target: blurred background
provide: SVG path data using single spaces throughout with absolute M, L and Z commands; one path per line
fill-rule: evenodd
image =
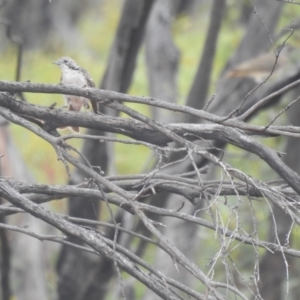
M 60 0 L 1 0 L 0 7 L 0 80 L 16 80 L 16 71 L 18 63 L 18 45 L 22 47 L 22 60 L 19 81 L 57 84 L 60 80 L 60 69 L 51 63 L 62 56 L 69 56 L 89 72 L 98 87 L 124 92 L 134 95 L 150 95 L 157 98 L 202 109 L 215 93 L 215 99 L 209 109 L 212 113 L 227 116 L 258 83 L 252 74 L 240 75 L 230 79 L 226 72 L 248 60 L 269 52 L 275 62 L 274 49 L 286 42 L 293 47 L 293 53 L 288 53 L 280 72 L 276 72 L 262 88 L 248 99 L 249 106 L 262 97 L 297 79 L 299 75 L 298 59 L 300 39 L 300 6 L 271 0 L 170 0 L 148 1 L 149 8 L 145 1 L 123 0 Z M 13 281 L 3 299 L 115 299 L 119 297 L 113 289 L 111 270 L 102 262 L 101 268 L 90 275 L 98 282 L 102 279 L 106 286 L 95 288 L 95 282 L 90 278 L 81 286 L 84 274 L 90 271 L 94 261 L 84 257 L 80 265 L 78 256 L 69 259 L 78 266 L 70 278 L 65 274 L 71 271 L 61 263 L 68 255 L 65 250 L 48 242 L 40 250 L 40 244 L 29 237 L 31 245 L 37 243 L 37 250 L 28 249 L 28 261 L 39 256 L 41 268 L 35 272 L 32 280 L 37 286 L 34 294 L 25 293 L 24 273 L 29 276 L 28 269 L 31 264 L 11 259 Z M 5 137 L 1 141 L 3 147 L 11 142 L 20 160 L 12 159 L 9 173 L 2 170 L 1 175 L 16 177 L 14 169 L 19 162 L 24 163 L 26 171 L 20 171 L 20 180 L 31 177 L 32 182 L 48 184 L 63 184 L 80 182 L 75 169 L 70 180 L 52 147 L 29 131 L 12 124 L 5 124 Z M 141 31 L 139 35 L 131 28 L 132 42 L 141 41 L 128 52 L 135 53 L 133 60 L 128 53 L 128 61 L 134 61 L 129 68 L 132 76 L 125 88 L 119 88 L 106 82 L 113 63 L 117 43 L 128 35 L 120 30 L 140 13 L 144 19 L 136 19 Z M 153 157 L 148 148 L 116 144 L 114 157 L 103 158 L 109 165 L 103 168 L 106 174 L 135 174 L 151 169 Z M 187 233 L 181 233 L 185 238 L 189 236 L 193 243 L 178 242 L 187 249 L 180 249 L 204 267 L 211 258 L 211 253 L 219 248 L 209 238 L 213 233 L 189 228 Z M 261 252 L 261 271 L 266 270 L 265 281 L 260 292 L 264 299 L 283 299 L 286 294 L 285 270 L 279 274 L 285 264 L 279 264 L 277 271 L 269 266 L 274 264 L 273 257 L 269 260 Z M 226 148 L 225 158 L 234 166 L 259 179 L 277 179 L 273 172 L 251 155 L 231 146 Z M 268 102 L 268 110 L 256 111 L 249 121 L 254 124 L 267 125 L 300 91 L 295 89 Z M 286 162 L 297 172 L 299 167 L 297 141 L 280 138 L 273 138 L 264 143 L 279 150 L 296 152 L 288 154 Z M 130 106 L 158 121 L 192 123 L 201 121 L 176 114 L 137 105 Z M 26 100 L 31 103 L 48 107 L 56 101 L 60 107 L 65 103 L 61 95 L 42 94 L 25 94 Z M 271 221 L 265 216 L 269 208 L 259 206 L 257 216 L 261 237 L 266 240 L 275 239 L 269 231 Z M 300 270 L 295 263 L 292 268 L 293 275 L 290 282 L 290 299 L 300 299 L 300 291 L 298 286 Z M 142 285 L 134 285 L 129 279 L 129 299 L 155 299 L 153 294 L 147 295 Z M 241 251 L 232 256 L 241 262 L 240 266 L 250 278 L 253 267 L 251 257 Z M 276 121 L 276 125 L 297 124 L 299 107 L 295 107 L 290 115 L 285 113 Z M 54 211 L 73 215 L 75 208 L 70 207 L 67 199 L 47 205 Z M 153 248 L 146 250 L 143 244 L 139 249 L 153 263 L 160 258 L 155 258 Z M 107 211 L 96 206 L 97 213 L 104 220 L 110 219 Z M 19 247 L 25 252 L 23 244 L 16 244 L 14 235 L 8 235 L 12 248 Z M 207 248 L 198 256 L 199 240 L 206 241 Z M 289 219 L 282 227 L 283 241 L 290 226 Z M 85 151 L 83 141 L 72 141 L 73 145 Z M 245 207 L 241 212 L 246 224 L 250 217 Z M 14 222 L 33 224 L 31 220 L 21 220 L 17 217 Z M 187 207 L 187 211 L 191 214 L 201 207 Z M 224 278 L 221 268 L 216 267 L 218 278 Z M 180 282 L 186 283 L 189 279 L 182 272 Z M 35 230 L 47 230 L 39 222 Z M 241 277 L 238 281 L 242 290 L 244 282 Z M 296 247 L 298 233 L 293 231 Z M 102 277 L 107 270 L 107 283 Z M 270 273 L 278 274 L 272 279 Z M 2 265 L 5 259 L 2 255 Z
M 1 10 L 1 18 L 11 21 L 11 33 L 22 40 L 24 50 L 22 60 L 21 81 L 27 81 L 45 83 L 59 83 L 61 70 L 51 63 L 62 56 L 69 56 L 89 72 L 95 82 L 99 86 L 107 65 L 109 54 L 119 22 L 124 1 L 113 0 L 109 1 L 104 1 L 89 0 L 84 2 L 78 1 L 32 1 L 8 1 Z M 178 14 L 172 23 L 172 33 L 179 57 L 178 73 L 176 77 L 178 88 L 176 97 L 179 103 L 184 103 L 196 72 L 206 34 L 210 13 L 211 1 L 195 0 L 179 5 Z M 67 178 L 62 165 L 57 160 L 54 152 L 49 145 L 31 133 L 12 126 L 15 141 L 20 148 L 23 155 L 38 182 L 54 184 L 65 182 Z M 216 81 L 228 59 L 238 45 L 244 31 L 242 18 L 248 18 L 252 12 L 250 2 L 248 16 L 240 16 L 241 9 L 247 9 L 234 1 L 230 1 L 220 37 L 212 74 L 210 93 L 214 93 Z M 1 32 L 0 57 L 1 61 L 0 80 L 14 80 L 16 75 L 17 57 L 17 46 L 6 37 L 7 26 L 1 25 Z M 128 92 L 134 95 L 149 95 L 149 85 L 145 62 L 144 45 L 138 55 L 134 78 Z M 128 147 L 124 147 L 117 156 L 117 168 L 120 173 L 138 173 L 143 166 L 144 154 L 140 155 L 140 162 L 133 165 L 128 158 L 131 151 L 127 151 Z M 62 106 L 64 102 L 63 97 L 59 95 L 39 95 L 29 94 L 28 101 L 36 104 L 48 106 L 55 102 Z M 286 23 L 293 13 L 293 8 L 287 6 Z M 42 151 L 36 153 L 32 151 L 32 145 L 38 144 Z M 142 108 L 144 112 L 150 114 L 147 108 Z M 133 156 L 137 159 L 136 152 Z
M 110 50 L 117 30 L 124 1 L 113 0 L 109 1 L 104 0 L 70 1 L 59 2 L 51 1 L 26 0 L 21 2 L 11 0 L 2 2 L 1 15 L 1 32 L 0 57 L 1 61 L 0 80 L 14 80 L 16 75 L 17 59 L 17 45 L 11 41 L 7 35 L 8 29 L 13 37 L 17 37 L 22 41 L 23 49 L 21 76 L 20 80 L 43 83 L 58 83 L 60 79 L 60 69 L 51 62 L 62 56 L 69 56 L 88 71 L 98 87 L 103 77 L 108 60 Z M 177 10 L 171 25 L 172 35 L 178 55 L 178 68 L 176 72 L 176 99 L 178 103 L 184 104 L 196 74 L 199 61 L 201 57 L 209 23 L 212 1 L 206 0 L 195 0 L 181 1 L 173 0 Z M 216 84 L 221 72 L 238 46 L 247 28 L 247 23 L 253 14 L 253 1 L 227 1 L 227 7 L 218 41 L 209 88 L 210 95 L 216 92 Z M 67 180 L 67 176 L 62 165 L 56 161 L 56 155 L 47 144 L 32 134 L 21 129 L 21 134 L 13 124 L 12 129 L 14 138 L 37 181 L 50 184 L 61 183 Z M 145 57 L 145 49 L 143 45 L 138 55 L 133 79 L 128 92 L 134 95 L 149 95 L 149 80 L 147 76 Z M 144 153 L 140 158 L 140 164 L 133 164 L 127 159 L 131 152 L 123 149 L 117 157 L 117 167 L 119 172 L 139 172 L 144 160 Z M 298 5 L 284 5 L 276 28 L 281 29 L 297 20 Z M 36 104 L 48 106 L 56 101 L 61 106 L 64 102 L 63 97 L 59 95 L 39 95 L 29 94 L 28 101 Z M 289 42 L 297 47 L 300 39 L 299 32 L 295 31 Z M 38 144 L 41 150 L 38 154 L 32 151 L 31 144 Z M 141 107 L 143 112 L 150 114 L 147 108 Z M 4 25 L 7 21 L 11 24 L 9 28 Z M 266 47 L 272 47 L 270 42 Z

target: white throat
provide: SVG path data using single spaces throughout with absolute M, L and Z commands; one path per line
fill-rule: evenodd
M 74 85 L 78 87 L 84 87 L 87 85 L 87 81 L 83 73 L 78 70 L 74 70 L 65 65 L 60 65 L 62 73 L 61 83 L 65 84 L 66 85 Z

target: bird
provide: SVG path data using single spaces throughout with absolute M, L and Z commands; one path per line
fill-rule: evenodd
M 293 48 L 288 45 L 276 52 L 279 53 L 275 68 L 274 67 L 276 59 L 276 57 L 273 49 L 266 53 L 258 56 L 246 61 L 239 64 L 231 70 L 230 70 L 225 74 L 225 78 L 229 78 L 244 77 L 252 78 L 256 83 L 260 83 L 267 79 L 270 74 L 274 68 L 274 73 L 278 71 L 283 68 L 289 59 L 289 55 Z
M 95 87 L 95 83 L 89 74 L 86 70 L 78 66 L 74 60 L 69 57 L 62 57 L 57 60 L 53 62 L 55 64 L 59 66 L 61 70 L 61 76 L 60 80 L 61 84 L 79 87 L 81 88 L 88 87 Z M 89 108 L 89 100 L 92 105 L 93 110 L 97 115 L 98 111 L 97 102 L 93 100 L 84 97 L 73 95 L 64 95 L 65 103 L 69 111 L 80 111 L 82 107 Z M 71 126 L 70 129 L 76 132 L 80 132 L 79 127 L 75 126 Z

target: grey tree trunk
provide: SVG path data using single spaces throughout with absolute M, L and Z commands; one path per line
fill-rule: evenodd
M 286 292 L 286 285 L 287 275 L 286 266 L 283 259 L 282 254 L 279 253 L 273 254 L 267 251 L 262 259 L 260 263 L 260 272 L 261 284 L 260 293 L 264 300 L 280 300 Z M 293 242 L 293 234 L 288 241 L 287 237 L 290 229 L 293 222 L 289 215 L 287 214 L 281 209 L 276 206 L 272 205 L 272 208 L 276 222 L 277 235 L 281 244 L 282 245 L 286 245 L 287 241 L 290 246 Z M 298 138 L 288 137 L 284 151 L 285 155 L 283 160 L 291 169 L 300 174 L 300 164 L 299 157 L 300 141 Z M 300 104 L 299 101 L 288 110 L 289 123 L 295 126 L 300 126 L 299 113 L 300 115 Z M 273 242 L 277 238 L 274 233 L 275 230 L 274 221 L 271 215 L 270 215 L 268 239 L 269 242 Z M 291 295 L 291 299 L 298 299 L 300 294 L 300 289 L 298 285 L 292 285 L 291 283 L 289 294 Z M 293 267 L 296 262 L 294 257 L 288 255 L 286 258 L 291 273 L 295 272 L 297 268 Z M 298 98 L 300 90 L 298 86 L 291 94 L 293 98 Z M 299 274 L 295 274 L 290 278 L 299 278 Z
M 111 49 L 109 61 L 101 86 L 102 89 L 107 89 L 120 92 L 126 92 L 131 82 L 135 67 L 136 58 L 144 35 L 145 27 L 153 2 L 148 0 L 127 0 L 124 5 L 121 18 L 113 45 Z M 58 286 L 59 299 L 74 299 L 78 300 L 82 299 L 97 300 L 104 299 L 108 290 L 110 281 L 115 274 L 115 270 L 111 262 L 89 254 L 83 253 L 75 249 L 63 246 L 57 265 L 59 277 Z M 112 153 L 111 149 L 106 149 L 106 144 L 91 140 L 86 140 L 84 144 L 82 153 L 90 162 L 94 166 L 100 166 L 102 171 L 107 172 L 110 160 L 108 153 Z M 69 215 L 78 217 L 97 220 L 99 213 L 99 201 L 92 200 L 83 202 L 75 197 L 69 200 Z M 73 178 L 72 183 L 77 183 L 82 182 L 85 175 L 81 171 L 76 171 Z M 105 135 L 102 131 L 88 130 L 88 134 L 101 135 Z M 106 236 L 113 239 L 114 231 L 108 230 Z M 121 220 L 116 217 L 118 223 L 122 221 Z
M 195 77 L 190 91 L 188 96 L 186 105 L 199 109 L 203 108 L 206 101 L 207 95 L 209 89 L 212 69 L 216 51 L 218 37 L 220 32 L 222 22 L 225 11 L 226 5 L 226 1 L 222 0 L 212 1 L 212 6 L 210 18 L 211 22 L 210 22 L 204 46 L 202 55 L 197 72 Z M 195 123 L 199 122 L 199 120 L 190 116 L 187 116 L 188 120 L 184 122 Z
M 256 2 L 256 6 L 257 14 L 253 14 L 248 26 L 246 33 L 237 49 L 224 70 L 224 72 L 236 65 L 267 51 L 272 45 L 270 41 L 270 37 L 273 37 L 280 14 L 282 6 L 280 2 L 275 2 L 271 0 L 261 0 Z M 216 114 L 225 116 L 233 110 L 239 105 L 246 94 L 256 85 L 252 80 L 242 79 L 238 79 L 234 80 L 221 78 L 216 93 L 216 97 L 212 104 L 208 110 Z M 260 16 L 263 18 L 263 24 Z M 265 26 L 268 30 L 266 32 Z
M 26 235 L 10 232 L 9 245 L 10 254 L 6 258 L 12 262 L 10 269 L 2 270 L 1 268 L 2 276 L 4 271 L 12 274 L 6 279 L 13 278 L 13 280 L 7 282 L 7 288 L 11 289 L 12 297 L 24 300 L 39 300 L 47 299 L 46 279 L 44 275 L 47 257 L 50 258 L 52 251 L 48 248 L 45 252 L 45 245 L 36 239 Z M 12 140 L 8 125 L 2 125 L 0 128 L 0 152 L 3 156 L 0 162 L 1 176 L 10 177 L 23 182 L 33 182 L 32 176 L 29 172 L 18 150 Z M 8 222 L 21 226 L 30 224 L 30 229 L 37 233 L 44 234 L 49 228 L 42 222 L 28 214 L 21 214 L 16 217 L 10 217 Z
M 107 68 L 100 86 L 101 88 L 125 93 L 129 88 L 135 68 L 136 58 L 142 42 L 143 40 L 145 27 L 154 1 L 153 0 L 147 1 L 127 0 L 125 3 L 115 39 L 111 49 Z
M 196 108 L 201 108 L 201 99 L 197 94 L 199 93 L 206 94 L 210 80 L 210 74 L 213 61 L 215 57 L 215 49 L 225 7 L 226 1 L 214 0 L 211 12 L 210 24 L 207 35 L 207 39 L 205 44 L 203 53 L 196 77 L 195 78 L 192 90 L 188 99 L 189 105 Z M 187 257 L 193 261 L 195 261 L 196 254 L 199 255 L 197 249 L 198 243 L 195 237 L 198 230 L 198 226 L 188 222 L 183 222 L 174 218 L 163 219 L 165 225 L 164 234 L 172 244 L 173 244 Z M 156 254 L 155 265 L 163 269 L 165 274 L 187 286 L 193 286 L 192 276 L 185 270 L 179 267 L 179 273 L 176 269 L 173 260 L 163 251 L 159 248 Z M 180 212 L 191 214 L 196 210 L 200 208 L 202 204 L 195 207 L 177 195 L 173 195 L 159 194 L 150 201 L 160 207 L 165 207 L 168 209 L 176 209 L 176 207 L 181 207 L 182 201 L 186 204 Z M 157 95 L 159 90 L 164 91 L 160 84 L 169 79 L 157 80 L 157 91 L 155 96 L 163 99 L 164 92 L 161 96 Z M 190 115 L 184 115 L 184 122 L 192 123 L 196 120 Z M 181 166 L 180 171 L 171 169 L 165 172 L 172 174 L 179 172 L 184 172 L 184 167 Z M 148 290 L 143 299 L 153 299 L 153 293 Z M 170 80 L 174 76 L 171 72 Z M 173 157 L 169 159 L 172 160 L 179 157 Z M 166 26 L 165 30 L 170 28 L 170 26 Z M 165 38 L 161 40 L 167 41 L 168 39 Z M 204 78 L 203 82 L 198 82 Z M 151 220 L 155 217 L 151 215 Z M 202 105 L 205 105 L 203 100 Z
M 218 15 L 219 19 L 212 21 L 206 43 L 206 48 L 199 66 L 197 75 L 188 99 L 192 106 L 196 108 L 202 108 L 207 96 L 209 81 L 209 76 L 205 79 L 205 73 L 210 73 L 214 56 L 210 56 L 208 45 L 210 45 L 212 53 L 214 52 L 223 12 L 218 10 L 218 6 L 223 5 L 215 1 L 213 5 L 212 12 Z M 268 35 L 259 21 L 257 15 L 253 15 L 248 27 L 246 34 L 231 61 L 230 65 L 237 63 L 263 52 L 270 47 Z M 244 83 L 240 80 L 234 84 L 225 80 L 221 83 L 217 92 L 217 96 L 213 103 L 209 108 L 209 111 L 221 115 L 225 115 L 233 110 L 237 104 L 254 86 L 253 82 L 243 79 Z M 196 238 L 197 228 L 191 224 L 185 225 L 181 222 L 176 222 L 176 220 L 168 220 L 164 222 L 167 226 L 165 235 L 184 253 L 189 257 L 193 257 L 195 250 L 199 256 L 199 251 L 197 251 Z M 280 14 L 281 5 L 270 0 L 268 1 L 258 1 L 256 8 L 259 14 L 264 16 L 264 23 L 272 37 Z M 168 275 L 173 274 L 173 278 L 188 285 L 192 285 L 189 275 L 181 271 L 177 272 L 170 259 L 163 253 L 159 250 L 156 259 L 157 265 L 163 265 L 167 264 L 165 271 Z M 167 195 L 163 194 L 156 197 L 152 200 L 151 204 L 157 203 L 158 206 L 165 206 Z M 202 207 L 202 203 L 195 207 L 185 205 L 183 211 L 192 215 L 196 210 Z M 174 203 L 179 203 L 174 201 L 177 196 L 171 198 L 167 203 L 167 208 L 174 207 Z M 185 117 L 185 122 L 199 122 L 199 119 Z M 180 172 L 194 170 L 186 164 L 185 169 L 181 166 Z M 202 179 L 212 178 L 213 174 L 211 173 Z M 146 294 L 146 299 L 151 299 L 150 292 Z M 204 98 L 197 98 L 199 92 Z M 179 170 L 173 170 L 169 171 L 174 174 Z M 226 145 L 219 145 L 218 146 L 223 147 Z
M 177 97 L 177 72 L 178 68 L 179 52 L 173 41 L 171 28 L 175 13 L 178 5 L 176 1 L 164 0 L 160 1 L 157 1 L 153 9 L 147 28 L 145 43 L 146 55 L 146 62 L 149 84 L 150 95 L 155 98 L 158 98 L 172 103 L 176 103 Z M 156 108 L 152 108 L 152 115 L 155 120 L 167 122 L 176 121 L 176 114 Z

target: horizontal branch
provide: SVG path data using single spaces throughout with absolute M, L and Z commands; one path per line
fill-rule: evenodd
M 203 110 L 198 110 L 188 106 L 180 105 L 149 97 L 144 97 L 134 96 L 117 92 L 86 87 L 87 88 L 80 88 L 59 84 L 55 85 L 49 84 L 43 84 L 27 82 L 22 82 L 0 81 L 0 91 L 16 93 L 19 92 L 42 93 L 59 94 L 65 94 L 82 96 L 98 102 L 106 106 L 108 102 L 115 101 L 123 102 L 144 104 L 149 106 L 153 106 L 168 110 L 189 114 L 199 118 L 199 120 L 205 120 L 211 122 L 220 124 L 231 127 L 238 128 L 242 130 L 250 131 L 256 134 L 265 134 L 274 135 L 284 134 L 290 136 L 295 136 L 295 133 L 282 132 L 275 127 L 270 126 L 269 128 L 265 128 L 265 126 L 258 126 L 252 125 L 242 122 L 237 118 L 233 119 L 224 120 L 224 117 L 220 117 Z M 297 127 L 293 127 L 297 130 L 298 136 L 300 136 L 300 129 Z M 283 93 L 287 88 L 282 90 Z M 95 128 L 93 127 L 86 126 L 89 128 Z
M 94 114 L 86 114 L 78 119 L 78 113 L 73 113 L 50 109 L 41 108 L 18 101 L 7 95 L 1 92 L 0 97 L 0 106 L 8 107 L 13 111 L 33 117 L 48 120 L 48 122 L 53 122 L 61 112 L 61 119 L 73 118 L 74 122 L 83 122 L 84 119 L 91 124 L 98 124 L 102 123 L 101 129 L 113 132 L 118 132 L 135 138 L 144 140 L 148 138 L 147 142 L 157 144 L 166 144 L 172 141 L 178 142 L 181 146 L 201 155 L 216 164 L 218 164 L 217 160 L 207 153 L 206 155 L 200 147 L 193 143 L 189 143 L 187 139 L 202 139 L 215 140 L 235 145 L 240 148 L 258 155 L 262 159 L 300 195 L 300 178 L 298 174 L 293 171 L 281 161 L 276 152 L 270 149 L 239 130 L 221 125 L 215 125 L 209 124 L 205 125 L 191 124 L 163 124 L 155 122 L 135 111 L 116 102 L 110 102 L 109 106 L 114 107 L 128 114 L 132 117 L 138 119 L 139 121 L 128 119 L 112 118 L 105 116 L 101 116 Z M 17 118 L 17 116 L 13 116 L 3 109 L 0 114 L 7 119 L 20 125 L 25 122 L 21 118 Z M 54 138 L 46 135 L 39 131 L 39 136 L 44 136 L 48 141 Z M 50 86 L 53 90 L 61 88 L 65 90 L 65 87 Z M 59 140 L 54 142 L 58 144 Z M 102 122 L 106 122 L 105 126 Z M 37 130 L 30 129 L 35 132 Z
M 153 206 L 148 204 L 138 203 L 136 201 L 137 208 L 147 212 L 159 215 L 172 217 L 180 219 L 200 225 L 218 232 L 228 237 L 232 237 L 236 240 L 249 245 L 254 245 L 276 252 L 283 252 L 289 255 L 300 257 L 300 251 L 281 246 L 274 243 L 259 241 L 249 236 L 235 232 L 235 233 L 218 225 L 198 217 L 189 215 L 172 209 L 173 210 Z M 72 195 L 76 194 L 82 197 L 94 197 L 101 198 L 101 193 L 98 191 L 93 189 L 89 189 L 73 186 L 53 186 L 34 184 L 28 184 L 17 182 L 12 184 L 12 183 L 7 182 L 12 188 L 21 193 L 35 192 L 38 196 L 44 193 L 46 194 L 61 195 Z M 109 226 L 114 227 L 114 224 L 107 224 L 102 222 L 90 220 L 68 217 L 70 216 L 64 216 L 63 218 L 74 222 L 78 224 Z M 121 207 L 125 206 L 131 211 L 130 206 L 131 204 L 124 203 L 120 197 L 107 195 L 108 202 L 115 204 L 118 203 Z M 286 192 L 287 197 L 293 199 L 293 195 L 289 189 L 285 191 L 280 188 L 272 187 L 275 189 L 274 194 L 278 194 L 282 196 Z M 0 206 L 1 214 L 7 212 L 20 212 L 20 210 L 13 207 L 10 207 L 5 204 Z M 0 195 L 4 197 L 5 193 L 0 190 Z M 126 231 L 126 229 L 120 228 L 121 231 Z M 248 186 L 250 192 L 252 190 L 250 186 Z M 235 189 L 239 189 L 238 184 Z
M 223 196 L 235 196 L 236 194 L 253 198 L 259 198 L 264 196 L 263 192 L 258 188 L 250 186 L 245 182 L 234 182 L 234 187 L 231 182 L 209 181 L 203 181 L 201 186 L 198 185 L 198 181 L 193 179 L 188 179 L 167 175 L 158 175 L 153 176 L 150 180 L 147 180 L 145 175 L 141 175 L 139 180 L 122 180 L 120 175 L 118 181 L 113 180 L 114 184 L 127 191 L 139 191 L 145 184 L 145 195 L 152 194 L 154 190 L 158 193 L 163 192 L 169 192 L 183 196 L 192 202 L 196 199 L 201 199 L 204 191 L 213 198 L 214 195 Z M 13 182 L 8 182 L 14 189 L 23 194 L 28 194 L 27 197 L 32 201 L 39 204 L 54 200 L 75 196 L 79 196 L 83 198 L 92 198 L 103 199 L 103 194 L 99 190 L 92 187 L 88 187 L 88 183 L 83 183 L 78 186 L 60 185 L 30 184 L 15 181 Z M 283 188 L 281 184 L 277 186 L 273 185 L 272 189 L 283 196 L 286 195 L 287 199 L 291 198 L 300 205 L 300 197 L 289 188 Z M 131 213 L 134 213 L 130 206 L 121 199 L 114 195 L 106 194 L 107 199 L 109 203 L 119 206 Z M 102 191 L 106 193 L 110 191 L 105 186 L 101 186 Z M 0 208 L 6 206 L 4 203 Z

